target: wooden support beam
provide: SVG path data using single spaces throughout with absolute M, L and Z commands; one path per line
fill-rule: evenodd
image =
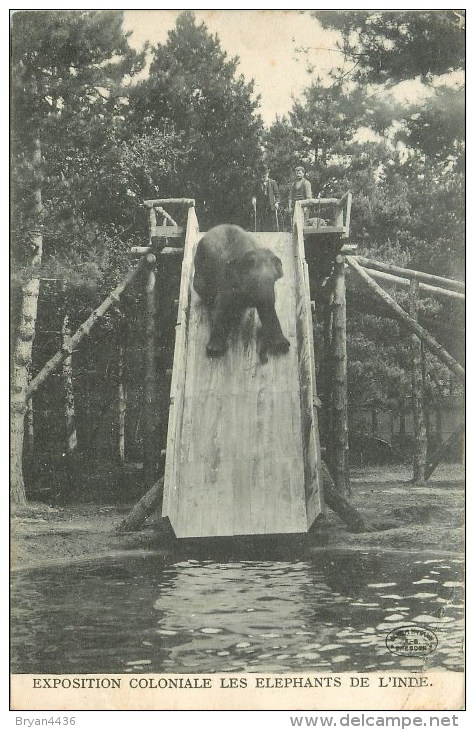
M 183 256 L 184 249 L 181 247 L 168 247 L 166 246 L 161 250 L 159 255 L 168 256 Z M 143 256 L 154 251 L 154 246 L 133 246 L 130 250 L 132 254 Z
M 332 384 L 331 375 L 332 371 L 331 354 L 331 349 L 333 326 L 333 293 L 331 293 L 328 301 L 325 301 L 323 307 L 323 341 L 321 351 L 321 361 L 318 382 L 320 385 L 319 393 L 322 401 L 322 431 L 328 454 L 328 459 L 331 469 L 333 469 L 333 451 L 332 428 L 332 410 L 331 406 L 332 398 Z
M 418 336 L 414 332 L 411 336 L 412 410 L 413 410 L 414 432 L 413 475 L 413 483 L 418 484 L 423 483 L 425 479 L 424 474 L 427 456 L 427 436 L 424 412 L 424 401 L 423 384 L 422 363 L 421 342 Z M 418 313 L 418 297 L 419 284 L 414 278 L 411 283 L 410 300 L 409 299 L 410 308 L 409 312 L 414 321 L 417 321 Z
M 333 474 L 337 491 L 341 494 L 346 494 L 349 489 L 348 449 L 347 379 L 346 321 L 345 258 L 339 254 L 335 260 L 333 307 L 332 358 L 332 372 L 330 376 L 332 383 L 332 418 Z
M 359 533 L 369 531 L 362 516 L 343 494 L 338 490 L 326 465 L 322 461 L 322 478 L 325 502 L 331 510 L 335 512 L 345 524 L 349 527 L 351 531 Z
M 424 475 L 425 480 L 428 480 L 448 450 L 456 444 L 458 439 L 462 437 L 464 429 L 464 426 L 460 426 L 456 431 L 452 433 L 450 437 L 439 446 L 435 450 L 427 459 L 427 462 Z
M 444 287 L 461 292 L 465 292 L 465 283 L 455 280 L 415 270 L 408 269 L 384 262 L 380 262 L 358 255 L 354 257 L 361 266 L 386 273 L 404 277 L 408 279 L 416 279 L 417 281 Z
M 145 520 L 154 510 L 158 509 L 161 504 L 163 497 L 163 491 L 164 479 L 162 476 L 134 506 L 130 512 L 118 526 L 116 531 L 123 532 L 138 530 L 143 524 Z
M 303 231 L 304 235 L 309 236 L 307 235 L 340 234 L 344 234 L 346 230 L 345 226 L 320 225 L 322 226 L 304 226 Z
M 154 235 L 154 231 L 157 226 L 157 222 L 156 213 L 155 209 L 152 206 L 149 211 L 149 240 L 151 244 L 152 235 L 153 236 Z
M 465 295 L 466 294 L 423 283 L 419 283 L 419 289 L 421 292 L 425 292 L 429 295 L 441 296 L 447 298 L 465 301 Z M 411 285 L 411 281 L 409 278 L 405 278 L 392 274 L 369 268 L 365 266 L 364 268 L 373 278 L 402 286 L 409 289 Z M 414 280 L 418 281 L 415 277 Z
M 121 295 L 127 287 L 136 277 L 142 270 L 145 264 L 145 259 L 142 259 L 136 268 L 130 272 L 124 279 L 96 309 L 91 314 L 72 336 L 67 343 L 63 343 L 62 347 L 45 365 L 42 369 L 31 381 L 27 390 L 26 397 L 29 398 L 48 378 L 64 361 L 90 332 L 95 323 L 119 300 Z
M 384 301 L 384 302 L 394 313 L 401 322 L 402 322 L 422 340 L 430 351 L 440 359 L 447 367 L 452 372 L 460 379 L 465 379 L 465 370 L 444 348 L 395 301 L 365 270 L 352 256 L 347 256 L 346 260 L 351 267 L 365 283 L 374 294 Z
M 167 238 L 180 238 L 183 234 L 183 227 L 177 226 L 168 225 L 164 225 L 160 226 L 156 225 L 151 231 L 152 236 L 162 237 Z
M 344 218 L 345 230 L 344 238 L 349 238 L 349 233 L 351 216 L 352 200 L 352 194 L 350 190 L 341 198 L 340 205 L 343 206 L 346 202 L 346 209 Z
M 155 210 L 162 215 L 164 219 L 168 220 L 171 224 L 173 226 L 178 226 L 177 222 L 173 219 L 171 215 L 163 208 L 159 207 Z
M 195 200 L 187 198 L 165 198 L 161 199 L 144 200 L 144 205 L 149 208 L 161 206 L 165 204 L 178 204 L 183 205 L 189 207 L 195 207 Z
M 156 401 L 155 337 L 155 294 L 156 274 L 155 270 L 156 260 L 155 255 L 149 253 L 146 257 L 147 273 L 145 287 L 144 317 L 145 321 L 144 374 L 144 427 L 143 450 L 143 465 L 144 483 L 147 485 L 155 483 L 156 453 L 156 415 L 155 411 Z
M 337 198 L 312 198 L 310 199 L 305 199 L 298 201 L 302 206 L 327 205 L 334 204 L 338 204 L 341 200 Z

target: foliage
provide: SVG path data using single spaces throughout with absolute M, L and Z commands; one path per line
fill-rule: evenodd
M 461 84 L 450 86 L 446 75 L 443 84 L 435 77 L 464 68 L 464 31 L 453 12 L 318 11 L 313 13 L 322 26 L 341 31 L 342 65 L 332 70 L 332 82 L 312 81 L 300 100 L 295 101 L 288 118 L 278 119 L 266 135 L 267 155 L 271 160 L 281 160 L 285 173 L 274 172 L 289 179 L 295 158 L 305 162 L 314 195 L 337 196 L 350 188 L 353 192 L 351 240 L 358 245 L 358 253 L 371 258 L 457 278 L 463 276 L 464 217 L 464 93 Z M 382 402 L 395 391 L 402 395 L 410 393 L 408 336 L 383 313 L 370 314 L 373 304 L 365 303 L 350 274 L 348 317 L 349 395 L 354 403 L 375 399 Z M 447 348 L 454 348 L 442 324 L 448 319 L 462 323 L 458 308 L 425 299 L 420 314 Z M 414 78 L 424 81 L 427 91 L 420 102 L 404 103 L 386 91 Z M 428 357 L 428 383 L 448 381 L 448 372 Z M 407 292 L 395 289 L 392 293 L 402 306 L 407 308 Z M 284 147 L 292 142 L 293 156 Z
M 143 119 L 142 128 L 159 128 L 167 119 L 179 135 L 186 151 L 167 180 L 167 190 L 170 195 L 188 196 L 196 199 L 199 218 L 205 227 L 224 221 L 248 224 L 248 215 L 252 185 L 262 155 L 260 147 L 261 118 L 256 114 L 258 100 L 253 98 L 253 83 L 246 83 L 243 76 L 238 74 L 238 58 L 229 58 L 221 48 L 218 37 L 210 34 L 204 24 L 197 24 L 193 14 L 188 11 L 179 16 L 175 27 L 169 33 L 167 42 L 154 48 L 149 77 L 134 88 L 131 98 L 131 105 L 137 125 Z
M 355 76 L 359 82 L 382 83 L 392 84 L 419 76 L 425 81 L 430 81 L 431 77 L 463 68 L 465 59 L 465 18 L 463 10 L 417 11 L 346 11 L 315 11 L 314 16 L 324 28 L 332 28 L 341 32 L 342 40 L 340 46 L 346 59 L 353 61 L 356 65 Z

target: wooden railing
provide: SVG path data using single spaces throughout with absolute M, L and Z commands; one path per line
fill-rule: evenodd
M 336 233 L 340 234 L 342 238 L 349 238 L 350 221 L 351 217 L 352 194 L 349 190 L 342 198 L 312 198 L 296 201 L 296 206 L 298 205 L 302 208 L 306 208 L 310 209 L 310 218 L 316 214 L 316 224 L 309 226 L 304 224 L 303 231 L 306 234 L 325 234 Z M 329 226 L 320 214 L 323 207 L 327 209 L 331 206 L 333 209 L 332 219 Z

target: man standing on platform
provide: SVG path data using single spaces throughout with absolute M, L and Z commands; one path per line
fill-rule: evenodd
M 254 218 L 254 227 L 256 231 L 266 231 L 273 232 L 278 230 L 278 209 L 279 207 L 278 194 L 279 196 L 277 182 L 269 177 L 269 169 L 265 166 L 260 183 L 256 186 L 254 194 L 252 198 L 252 203 Z
M 305 170 L 303 166 L 297 166 L 295 169 L 295 180 L 292 182 L 289 193 L 288 209 L 291 216 L 293 215 L 296 200 L 312 199 L 312 194 L 311 183 L 305 176 Z

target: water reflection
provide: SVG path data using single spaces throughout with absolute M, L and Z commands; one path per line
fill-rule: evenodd
M 461 560 L 416 559 L 398 554 L 351 553 L 333 554 L 324 553 L 310 560 L 250 561 L 185 560 L 168 564 L 158 557 L 131 558 L 88 566 L 62 568 L 15 574 L 13 589 L 12 671 L 21 673 L 120 672 L 222 672 L 341 671 L 462 669 L 463 611 Z M 386 633 L 398 626 L 418 624 L 434 630 L 438 638 L 438 649 L 427 658 L 394 656 L 385 646 Z

